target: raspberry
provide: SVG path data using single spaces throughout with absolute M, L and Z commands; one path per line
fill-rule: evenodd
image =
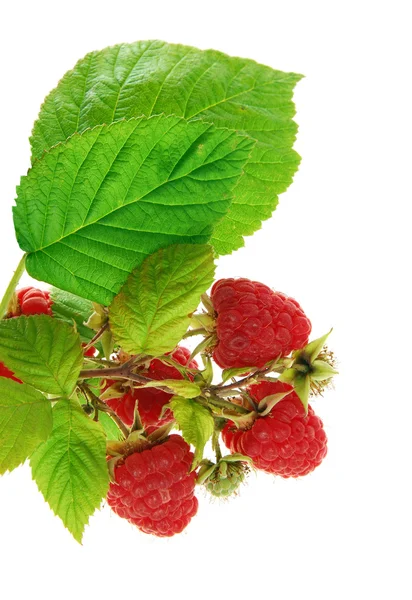
M 161 420 L 160 415 L 164 405 L 168 403 L 172 397 L 172 394 L 153 388 L 135 388 L 121 397 L 106 400 L 106 402 L 122 420 L 127 426 L 131 426 L 133 422 L 135 405 L 137 399 L 139 413 L 142 423 L 146 430 L 150 433 L 154 428 L 172 421 L 173 416 L 170 410 L 166 411 Z M 166 364 L 157 358 L 151 361 L 147 372 L 141 373 L 147 377 L 155 380 L 174 379 L 183 380 L 183 375 L 174 367 Z M 181 347 L 177 347 L 170 355 L 177 362 L 181 365 L 193 369 L 197 369 L 198 365 L 194 360 L 188 363 L 190 356 L 190 352 L 187 348 Z M 188 378 L 193 379 L 190 373 Z M 114 382 L 108 382 L 110 385 Z
M 5 366 L 3 362 L 0 362 L 0 377 L 3 377 L 8 378 L 19 383 L 22 383 L 22 381 L 14 376 L 13 372 Z
M 327 439 L 321 419 L 315 415 L 313 410 L 309 405 L 307 417 L 303 407 L 295 391 L 291 393 L 275 405 L 267 416 L 257 418 L 249 430 L 238 430 L 229 422 L 222 431 L 223 441 L 232 452 L 237 452 L 250 457 L 257 468 L 285 478 L 302 476 L 311 472 L 322 462 L 327 452 Z M 287 384 L 279 382 L 263 382 L 249 387 L 248 392 L 257 402 L 270 395 L 283 392 L 293 388 Z
M 194 495 L 196 476 L 195 471 L 188 473 L 194 457 L 189 446 L 179 435 L 170 435 L 165 442 L 139 452 L 135 452 L 118 463 L 114 470 L 115 483 L 110 484 L 107 501 L 114 512 L 136 526 L 143 532 L 162 537 L 169 537 L 181 532 L 188 524 L 197 511 L 199 503 Z
M 95 357 L 96 353 L 96 348 L 93 346 L 89 347 L 84 353 L 84 356 L 87 357 Z M 82 347 L 84 348 L 87 344 L 86 343 L 82 343 Z
M 312 325 L 298 303 L 282 293 L 273 291 L 264 284 L 241 278 L 239 279 L 223 279 L 216 282 L 211 289 L 211 298 L 216 314 L 216 333 L 218 341 L 213 351 L 213 359 L 222 368 L 250 366 L 261 367 L 269 361 L 288 354 L 293 350 L 301 349 L 307 344 Z
M 243 482 L 248 471 L 248 467 L 240 461 L 232 462 L 223 462 L 217 466 L 203 484 L 209 493 L 216 497 L 225 498 L 236 493 L 240 486 Z M 222 470 L 222 463 L 226 467 Z
M 13 316 L 26 315 L 26 316 L 38 314 L 43 314 L 52 315 L 51 307 L 52 303 L 50 299 L 50 293 L 33 287 L 28 287 L 17 290 L 17 297 L 19 305 L 19 313 L 11 315 Z

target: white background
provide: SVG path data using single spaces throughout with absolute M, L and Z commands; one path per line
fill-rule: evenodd
M 255 59 L 278 69 L 306 74 L 296 91 L 297 120 L 300 127 L 296 148 L 303 158 L 301 167 L 275 214 L 240 251 L 219 261 L 218 276 L 243 276 L 261 281 L 298 299 L 312 321 L 316 337 L 335 326 L 330 342 L 341 363 L 335 389 L 316 402 L 315 409 L 324 421 L 329 438 L 329 454 L 320 469 L 301 481 L 275 480 L 267 474 L 252 476 L 238 498 L 226 503 L 211 502 L 200 493 L 200 511 L 184 534 L 165 541 L 143 535 L 105 508 L 91 519 L 82 547 L 75 542 L 43 501 L 25 466 L 0 479 L 0 596 L 10 598 L 109 598 L 113 597 L 228 598 L 328 599 L 411 598 L 412 592 L 407 571 L 410 566 L 411 512 L 411 398 L 410 187 L 411 142 L 410 31 L 405 2 L 238 1 L 92 2 L 20 2 L 4 4 L 1 10 L 1 178 L 1 285 L 4 289 L 21 255 L 14 238 L 11 210 L 19 177 L 29 168 L 28 136 L 43 98 L 74 63 L 87 52 L 120 42 L 159 38 Z

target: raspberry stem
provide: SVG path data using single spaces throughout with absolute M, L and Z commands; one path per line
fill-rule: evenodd
M 19 263 L 9 284 L 1 301 L 0 306 L 0 318 L 4 317 L 7 311 L 9 303 L 19 282 L 21 277 L 25 270 L 26 253 L 24 254 Z
M 86 345 L 84 348 L 84 352 L 86 352 L 90 347 L 94 345 L 95 342 L 98 341 L 105 331 L 108 329 L 109 325 L 108 320 L 107 322 L 102 325 L 102 326 L 93 337 Z
M 129 436 L 129 430 L 122 421 L 111 408 L 99 399 L 92 391 L 86 383 L 81 383 L 78 387 L 82 392 L 86 399 L 90 400 L 95 410 L 95 412 L 99 411 L 107 413 L 112 419 L 116 424 L 122 433 L 125 439 Z

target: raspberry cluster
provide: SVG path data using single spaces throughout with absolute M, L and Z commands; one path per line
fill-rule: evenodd
M 221 368 L 244 367 L 263 367 L 268 361 L 287 355 L 293 350 L 301 349 L 307 344 L 312 325 L 298 303 L 293 299 L 279 292 L 274 292 L 266 285 L 243 278 L 237 279 L 223 279 L 216 282 L 211 289 L 211 299 L 216 315 L 216 327 L 217 343 L 213 351 L 213 358 Z
M 227 447 L 233 452 L 238 452 L 251 457 L 256 467 L 266 472 L 286 478 L 306 475 L 315 469 L 322 462 L 327 452 L 327 439 L 321 419 L 317 417 L 310 405 L 306 416 L 301 402 L 291 386 L 281 382 L 263 382 L 249 387 L 248 392 L 252 398 L 258 402 L 269 396 L 283 392 L 290 391 L 288 395 L 274 406 L 268 415 L 262 417 L 258 416 L 249 429 L 245 430 L 239 429 L 229 422 L 222 431 L 222 438 Z
M 141 388 L 137 387 L 126 391 L 121 397 L 105 399 L 107 404 L 122 420 L 127 426 L 131 426 L 134 419 L 134 412 L 137 401 L 140 418 L 145 428 L 149 434 L 156 428 L 173 420 L 173 415 L 170 410 L 166 410 L 161 418 L 162 409 L 171 399 L 172 395 L 162 390 L 154 388 Z M 180 380 L 184 378 L 182 374 L 176 367 L 169 365 L 158 359 L 154 359 L 150 363 L 147 369 L 142 370 L 141 374 L 150 379 L 155 380 L 175 379 Z M 173 352 L 168 354 L 172 359 L 182 366 L 188 369 L 198 369 L 198 363 L 193 360 L 189 362 L 190 350 L 184 347 L 178 346 Z M 112 386 L 114 382 L 109 380 L 106 385 L 106 389 Z M 187 378 L 194 380 L 189 370 Z
M 190 472 L 193 456 L 189 446 L 179 435 L 171 435 L 164 442 L 139 452 L 135 452 L 125 458 L 115 467 L 114 475 L 116 483 L 111 483 L 107 498 L 107 502 L 114 512 L 138 527 L 141 531 L 163 537 L 169 537 L 184 530 L 198 510 L 198 501 L 194 494 L 196 475 L 194 471 Z
M 121 431 L 122 440 L 107 440 L 107 456 L 111 480 L 107 502 L 113 511 L 145 533 L 163 537 L 170 537 L 184 530 L 198 510 L 198 501 L 194 493 L 196 485 L 202 485 L 213 497 L 224 498 L 237 494 L 251 467 L 285 478 L 303 477 L 320 465 L 327 452 L 327 439 L 321 420 L 298 394 L 293 386 L 293 378 L 281 380 L 270 377 L 270 369 L 278 375 L 293 372 L 316 375 L 313 381 L 319 387 L 322 372 L 329 373 L 319 339 L 307 346 L 311 323 L 295 300 L 260 283 L 241 278 L 220 280 L 213 285 L 210 298 L 204 298 L 207 314 L 194 315 L 193 323 L 204 323 L 202 348 L 205 370 L 200 370 L 189 349 L 179 345 L 172 352 L 160 357 L 131 356 L 117 346 L 107 365 L 93 344 L 99 342 L 99 334 L 94 335 L 92 345 L 82 343 L 85 360 L 84 378 L 80 381 L 78 389 L 85 399 L 84 412 L 91 418 L 99 419 L 99 412 L 109 412 Z M 163 380 L 186 380 L 198 384 L 199 397 L 187 399 L 192 403 L 198 402 L 207 413 L 215 428 L 212 439 L 217 462 L 204 459 L 194 465 L 194 455 L 184 437 L 169 432 L 177 423 L 171 409 L 166 407 L 174 395 L 161 389 Z M 50 294 L 31 287 L 16 291 L 15 310 L 7 314 L 8 318 L 36 314 L 52 315 Z M 219 366 L 226 369 L 239 368 L 242 374 L 231 379 L 231 383 L 212 385 L 211 355 Z M 0 362 L 0 376 L 22 383 L 6 365 Z M 87 377 L 96 376 L 101 392 L 99 396 L 88 386 Z M 222 457 L 219 436 L 232 454 Z M 159 381 L 159 387 L 144 388 L 146 380 Z M 104 331 L 103 322 L 96 328 Z M 93 364 L 92 357 L 96 357 L 96 369 Z

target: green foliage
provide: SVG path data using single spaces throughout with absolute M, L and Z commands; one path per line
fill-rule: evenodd
M 202 243 L 208 240 L 216 223 L 230 208 L 232 193 L 253 145 L 253 140 L 226 129 L 218 129 L 202 121 L 188 122 L 180 118 L 159 116 L 148 119 L 141 118 L 100 126 L 73 137 L 53 148 L 41 158 L 21 181 L 14 211 L 16 234 L 21 248 L 28 253 L 25 267 L 32 276 L 102 304 L 109 304 L 135 266 L 155 250 L 177 242 Z
M 232 205 L 228 213 L 215 230 L 212 243 L 220 254 L 229 253 L 243 244 L 243 235 L 250 235 L 260 227 L 261 221 L 270 217 L 277 204 L 277 196 L 287 189 L 299 164 L 299 156 L 292 150 L 297 128 L 293 120 L 295 110 L 292 98 L 294 87 L 302 76 L 296 74 L 277 71 L 248 59 L 231 57 L 215 50 L 202 51 L 192 47 L 170 44 L 157 40 L 118 45 L 88 54 L 69 71 L 45 100 L 34 127 L 31 140 L 33 159 L 40 158 L 43 152 L 77 132 L 102 124 L 144 115 L 148 117 L 159 114 L 175 115 L 190 119 L 199 119 L 218 126 L 245 132 L 257 142 L 240 182 Z
M 74 326 L 80 335 L 82 342 L 89 342 L 96 332 L 83 324 L 87 321 L 94 310 L 92 302 L 83 298 L 57 288 L 52 288 L 50 292 L 50 297 L 53 302 L 52 307 L 52 312 L 54 317 L 69 324 L 69 325 Z
M 194 462 L 196 466 L 202 460 L 203 452 L 205 445 L 212 435 L 214 428 L 214 420 L 209 410 L 193 400 L 175 396 L 170 402 L 170 406 L 179 427 L 186 442 L 195 446 Z
M 46 393 L 58 395 L 70 395 L 73 391 L 82 366 L 83 356 L 79 335 L 67 324 L 45 315 L 37 315 L 28 317 L 23 316 L 0 321 L 0 358 L 15 374 L 21 380 Z
M 109 313 L 110 325 L 117 341 L 125 351 L 136 354 L 141 353 L 158 356 L 174 349 L 189 326 L 190 322 L 190 315 L 198 306 L 201 294 L 205 292 L 213 282 L 214 268 L 212 247 L 205 245 L 191 245 L 183 244 L 170 246 L 157 252 L 145 260 L 130 276 L 120 292 L 113 301 Z
M 43 441 L 47 439 L 52 429 L 52 413 L 51 402 L 42 394 L 30 386 L 0 377 L 0 474 L 12 470 L 24 462 Z
M 72 534 L 77 541 L 81 543 L 84 527 L 107 493 L 109 480 L 106 459 L 105 435 L 101 425 L 86 416 L 77 400 L 60 400 L 53 408 L 53 429 L 49 439 L 38 448 L 30 459 L 33 477 L 45 499 L 56 515 L 61 518 L 65 526 Z

